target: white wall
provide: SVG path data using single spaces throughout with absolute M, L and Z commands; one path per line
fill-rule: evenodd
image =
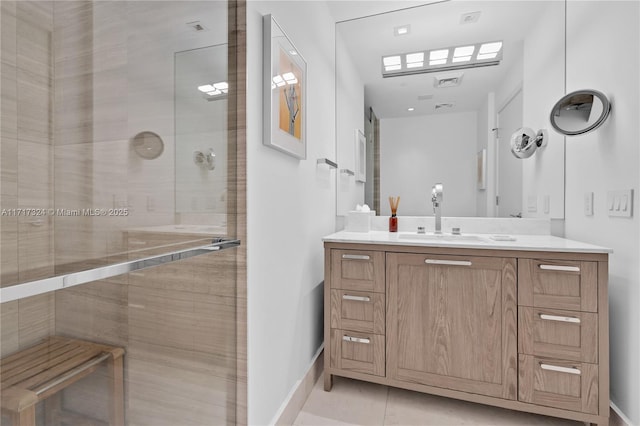
M 355 172 L 356 163 L 355 154 L 355 134 L 356 128 L 364 132 L 364 85 L 351 58 L 344 42 L 341 42 L 341 35 L 338 28 L 336 35 L 337 40 L 336 49 L 337 79 L 336 83 L 337 113 L 339 117 L 337 121 L 337 154 L 339 169 L 348 169 Z M 337 215 L 346 215 L 348 211 L 355 209 L 356 204 L 364 204 L 364 183 L 357 182 L 354 176 L 338 173 Z
M 494 134 L 492 129 L 495 129 L 495 92 L 490 92 L 478 110 L 477 121 L 477 152 L 486 149 L 486 187 L 484 190 L 480 189 L 476 189 L 476 216 L 483 217 L 487 216 L 492 217 L 495 213 L 495 171 L 496 163 Z
M 564 56 L 564 1 L 551 1 L 545 12 L 540 15 L 540 19 L 531 26 L 524 43 L 523 112 L 523 125 L 534 130 L 547 129 L 549 138 L 547 146 L 535 153 L 533 157 L 523 160 L 523 216 L 530 217 L 563 218 L 564 214 L 564 137 L 551 129 L 549 121 L 549 114 L 554 104 L 564 93 L 564 64 L 562 60 Z M 537 206 L 536 212 L 528 212 L 528 197 L 535 197 Z M 549 213 L 544 212 L 544 199 L 549 196 Z
M 334 232 L 336 207 L 335 186 L 336 171 L 315 164 L 317 158 L 335 159 L 334 23 L 324 2 L 281 2 L 249 1 L 247 5 L 247 122 L 248 284 L 248 413 L 250 425 L 264 425 L 271 421 L 297 382 L 306 372 L 313 357 L 323 341 L 323 248 L 321 237 Z M 277 20 L 306 60 L 308 70 L 307 125 L 307 160 L 299 160 L 262 145 L 262 15 L 270 13 Z
M 381 215 L 390 215 L 390 208 L 387 200 L 389 196 L 401 196 L 398 211 L 398 216 L 432 216 L 431 189 L 435 183 L 442 183 L 444 188 L 442 216 L 476 216 L 476 188 L 477 112 L 461 112 L 417 117 L 380 119 L 380 183 Z
M 567 17 L 567 92 L 587 88 L 599 90 L 609 97 L 613 106 L 611 116 L 601 128 L 587 135 L 567 137 L 566 200 L 566 234 L 568 238 L 581 240 L 613 248 L 614 252 L 610 257 L 609 283 L 611 374 L 611 400 L 624 412 L 634 425 L 640 424 L 640 327 L 640 229 L 638 211 L 638 198 L 640 149 L 638 143 L 640 107 L 638 97 L 639 92 L 640 6 L 638 2 L 588 1 L 568 1 Z M 607 216 L 606 193 L 609 189 L 634 189 L 634 216 L 630 218 L 611 218 Z M 594 216 L 583 215 L 583 197 L 585 192 L 594 192 Z

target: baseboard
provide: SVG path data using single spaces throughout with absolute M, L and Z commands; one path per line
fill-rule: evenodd
M 304 377 L 298 381 L 283 403 L 270 424 L 278 426 L 289 426 L 293 424 L 303 406 L 312 390 L 318 378 L 323 371 L 323 365 L 324 357 L 322 356 L 323 352 L 324 344 L 322 344 L 314 356 Z
M 610 415 L 609 426 L 633 426 L 631 420 L 612 402 L 610 402 L 611 409 L 610 411 Z

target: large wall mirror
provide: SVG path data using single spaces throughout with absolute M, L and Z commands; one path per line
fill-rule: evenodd
M 433 215 L 430 193 L 433 183 L 442 182 L 444 187 L 443 216 L 535 217 L 564 218 L 564 136 L 551 132 L 548 144 L 531 158 L 517 160 L 510 151 L 510 136 L 518 128 L 550 129 L 548 111 L 564 93 L 565 1 L 445 1 L 406 8 L 408 2 L 389 2 L 389 9 L 406 6 L 400 10 L 378 13 L 382 2 L 375 2 L 376 10 L 366 10 L 366 2 L 359 2 L 359 17 L 354 16 L 352 2 L 331 2 L 330 7 L 338 22 L 336 26 L 336 150 L 339 167 L 337 182 L 337 215 L 342 216 L 358 204 L 367 203 L 381 215 L 390 215 L 388 196 L 401 196 L 398 215 Z M 348 171 L 356 169 L 355 128 L 366 135 L 366 182 L 357 181 Z M 495 60 L 480 61 L 471 67 L 482 45 L 501 41 L 497 65 L 488 65 Z M 383 77 L 383 57 L 399 56 L 401 70 L 409 71 L 408 75 Z M 447 68 L 419 72 L 430 60 L 437 61 L 443 50 L 448 50 Z M 464 60 L 464 47 L 474 46 L 471 60 Z

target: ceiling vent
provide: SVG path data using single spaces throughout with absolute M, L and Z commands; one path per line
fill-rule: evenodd
M 432 99 L 434 95 L 432 94 L 426 94 L 422 95 L 418 95 L 417 98 L 418 101 L 424 101 Z
M 442 88 L 455 87 L 461 84 L 464 73 L 462 72 L 458 72 L 456 73 L 451 73 L 440 75 L 434 76 L 434 87 L 438 88 Z
M 435 110 L 453 108 L 455 104 L 453 103 L 441 103 L 435 105 Z

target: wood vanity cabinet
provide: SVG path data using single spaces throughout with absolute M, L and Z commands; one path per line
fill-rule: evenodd
M 325 390 L 331 390 L 333 375 L 357 379 L 512 409 L 606 425 L 609 417 L 607 263 L 607 253 L 539 252 L 325 242 Z

